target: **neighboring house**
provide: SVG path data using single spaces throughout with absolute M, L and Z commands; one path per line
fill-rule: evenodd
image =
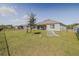
M 18 25 L 13 27 L 16 29 L 26 29 L 28 27 L 25 25 Z
M 63 23 L 56 21 L 48 19 L 46 20 L 45 20 L 42 22 L 37 23 L 37 29 L 45 30 L 49 30 L 60 31 L 66 31 L 66 27 Z
M 77 25 L 73 27 L 73 31 L 77 33 L 78 31 L 79 33 L 79 25 Z

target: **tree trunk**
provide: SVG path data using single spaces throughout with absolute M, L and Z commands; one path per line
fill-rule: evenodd
M 30 28 L 30 32 L 32 32 L 32 25 Z

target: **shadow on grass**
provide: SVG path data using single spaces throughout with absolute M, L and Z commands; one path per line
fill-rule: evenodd
M 79 32 L 77 32 L 76 34 L 78 41 L 79 39 Z
M 34 32 L 34 34 L 41 34 L 41 32 Z

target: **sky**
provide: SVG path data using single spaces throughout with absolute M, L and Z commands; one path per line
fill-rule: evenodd
M 12 25 L 16 25 L 27 24 L 28 22 L 27 23 L 28 15 L 30 12 L 31 12 L 35 14 L 36 16 L 35 17 L 37 21 L 38 22 L 48 19 L 55 20 L 61 22 L 65 24 L 68 24 L 79 23 L 79 4 L 75 3 L 76 4 L 71 3 L 73 4 L 64 3 L 66 4 L 62 3 L 3 3 L 5 4 L 1 3 L 0 4 L 0 24 L 3 25 L 1 24 L 10 25 L 8 24 Z

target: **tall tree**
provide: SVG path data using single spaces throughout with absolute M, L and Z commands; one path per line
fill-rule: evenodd
M 35 26 L 36 21 L 35 14 L 34 13 L 30 13 L 29 16 L 29 24 L 28 24 L 30 28 L 30 31 L 32 31 L 32 30 Z

